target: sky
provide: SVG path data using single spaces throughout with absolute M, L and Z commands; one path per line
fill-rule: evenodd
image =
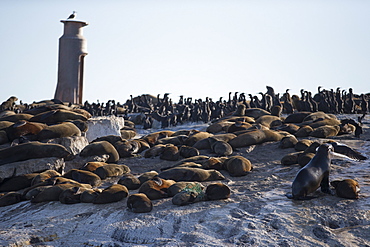
M 272 86 L 277 94 L 289 89 L 292 94 L 299 94 L 300 88 L 316 93 L 318 86 L 335 90 L 338 86 L 345 91 L 352 87 L 355 93 L 370 93 L 370 67 L 370 1 L 360 0 L 312 0 L 308 1 L 262 0 L 155 0 L 111 0 L 107 1 L 87 0 L 65 0 L 61 1 L 33 0 L 0 0 L 0 33 L 0 102 L 14 95 L 25 103 L 53 98 L 57 83 L 58 61 L 58 41 L 63 33 L 63 24 L 59 21 L 66 19 L 73 11 L 77 11 L 77 19 L 86 21 L 90 24 L 83 28 L 83 35 L 86 39 L 88 54 L 85 58 L 83 101 L 93 102 L 115 100 L 123 104 L 132 95 L 150 94 L 154 95 L 168 93 L 175 103 L 181 95 L 195 99 L 209 97 L 217 101 L 220 97 L 227 98 L 229 92 L 242 92 L 253 95 L 266 91 L 266 86 Z

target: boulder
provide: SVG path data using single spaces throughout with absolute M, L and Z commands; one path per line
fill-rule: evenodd
M 11 163 L 0 166 L 0 182 L 4 180 L 3 179 L 21 175 L 26 174 L 44 171 L 45 170 L 63 170 L 65 165 L 64 159 L 60 158 L 52 157 L 48 157 L 50 158 L 28 159 L 30 160 L 15 162 Z
M 120 117 L 112 116 L 106 116 L 104 117 L 96 117 L 92 118 L 87 121 L 88 126 L 88 130 L 86 133 L 86 137 L 88 140 L 90 142 L 95 139 L 99 137 L 110 135 L 116 135 L 120 136 L 121 134 L 121 129 L 124 128 L 124 118 Z

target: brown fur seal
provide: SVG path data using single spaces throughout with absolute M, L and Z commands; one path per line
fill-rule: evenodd
M 201 183 L 197 182 L 193 182 L 179 181 L 181 182 L 177 182 L 169 187 L 167 191 L 169 197 L 173 197 L 174 196 L 178 193 L 184 190 L 185 188 L 200 187 L 203 189 L 204 189 L 204 187 Z
M 109 165 L 108 164 L 104 162 L 92 161 L 93 162 L 88 162 L 83 166 L 79 169 L 81 170 L 85 170 L 88 171 L 93 172 L 98 168 L 105 165 Z
M 336 195 L 339 197 L 350 199 L 358 199 L 358 193 L 360 190 L 360 188 L 358 182 L 352 179 L 345 179 L 343 180 L 338 180 L 330 182 L 330 184 L 334 187 L 336 191 Z
M 245 112 L 245 116 L 252 117 L 255 119 L 256 119 L 262 116 L 267 115 L 272 115 L 269 112 L 263 109 L 259 108 L 247 108 Z
M 158 144 L 150 148 L 145 151 L 144 156 L 146 158 L 152 158 L 160 155 L 165 147 L 167 146 L 163 144 Z
M 237 121 L 231 125 L 227 128 L 227 132 L 230 133 L 234 133 L 238 131 L 241 131 L 246 130 L 252 127 L 252 124 L 245 122 L 239 121 Z
M 298 158 L 300 154 L 303 154 L 303 151 L 299 151 L 301 152 L 296 152 L 285 155 L 281 160 L 281 164 L 284 165 L 293 165 L 298 163 Z
M 139 179 L 135 176 L 129 173 L 122 176 L 117 183 L 122 185 L 126 186 L 128 190 L 135 190 L 139 188 L 141 184 Z
M 160 132 L 155 132 L 147 135 L 142 138 L 144 140 L 151 146 L 153 146 L 157 143 L 158 139 L 165 138 L 171 136 L 175 132 L 171 131 L 158 131 Z
M 197 141 L 208 138 L 209 137 L 214 135 L 212 134 L 207 132 L 203 132 L 203 131 L 201 132 L 196 132 L 189 136 L 187 140 L 185 142 L 186 145 L 189 146 L 193 146 Z
M 269 115 L 265 115 L 260 117 L 256 120 L 257 125 L 258 124 L 260 124 L 269 128 L 276 127 L 276 126 L 280 126 L 282 125 L 282 121 L 280 117 Z
M 116 163 L 119 159 L 119 155 L 116 149 L 113 145 L 106 141 L 99 141 L 97 142 L 93 142 L 88 145 L 80 152 L 80 156 L 83 157 L 94 156 L 98 155 L 107 154 L 109 155 L 109 159 L 106 161 L 109 163 Z
M 0 118 L 0 121 L 7 121 L 15 123 L 19 121 L 24 120 L 28 121 L 33 122 L 32 120 L 29 120 L 33 118 L 33 115 L 28 114 L 24 113 L 18 113 L 20 114 L 16 114 L 7 116 Z
M 0 130 L 0 145 L 10 142 L 10 141 L 7 135 L 6 131 L 2 130 Z
M 227 170 L 229 172 L 230 176 L 236 177 L 239 176 L 243 176 L 249 173 L 253 168 L 253 167 L 250 161 L 244 157 L 242 156 L 234 156 L 224 161 L 223 165 L 226 171 Z
M 152 211 L 153 205 L 151 201 L 145 194 L 141 193 L 136 193 L 130 195 L 127 200 L 127 206 L 129 210 L 135 213 L 144 213 Z
M 53 177 L 61 176 L 62 175 L 58 172 L 54 170 L 47 170 L 45 171 L 40 173 L 35 176 L 32 181 L 32 185 L 36 185 L 37 184 L 45 181 Z
M 180 156 L 180 155 L 178 147 L 172 144 L 166 144 L 166 145 L 162 151 L 162 153 L 160 155 L 160 159 L 170 161 L 175 161 L 179 160 Z
M 60 109 L 56 109 L 58 110 L 53 110 L 46 112 L 38 114 L 29 119 L 29 121 L 34 122 L 39 122 L 49 124 L 55 124 L 65 122 L 68 120 L 78 120 L 87 121 L 87 118 L 81 114 L 77 113 L 68 110 Z
M 302 123 L 305 118 L 312 113 L 310 112 L 299 112 L 295 113 L 288 115 L 284 121 L 286 123 Z
M 160 144 L 172 144 L 177 146 L 182 145 L 186 142 L 184 141 L 189 137 L 186 135 L 176 135 L 178 136 L 173 136 L 165 138 L 160 139 L 157 143 Z
M 102 191 L 93 201 L 94 204 L 103 204 L 108 203 L 117 202 L 127 197 L 129 193 L 127 188 L 125 186 L 118 184 L 114 184 L 110 186 Z
M 114 143 L 113 144 L 119 154 L 120 158 L 130 157 L 134 157 L 139 151 L 141 145 L 140 142 L 139 142 L 132 140 L 129 141 L 125 140 L 121 140 L 123 141 L 118 141 Z
M 45 140 L 58 138 L 76 136 L 81 136 L 81 132 L 79 128 L 74 124 L 69 122 L 65 122 L 63 123 L 54 125 L 46 127 L 40 131 L 37 135 L 37 139 L 41 141 L 41 140 Z
M 59 201 L 64 204 L 71 204 L 80 203 L 81 201 L 80 197 L 82 192 L 86 190 L 90 190 L 90 189 L 79 187 L 73 187 L 63 191 L 59 196 Z
M 141 184 L 142 184 L 147 181 L 152 179 L 159 174 L 157 173 L 159 172 L 153 171 L 150 171 L 146 172 L 140 175 L 138 178 Z
M 313 122 L 308 125 L 314 129 L 322 126 L 328 125 L 331 126 L 336 126 L 341 124 L 342 123 L 338 120 L 334 118 L 328 118 L 330 119 L 325 119 Z
M 82 170 L 74 169 L 72 169 L 63 175 L 65 178 L 72 179 L 80 183 L 90 184 L 92 187 L 96 187 L 100 185 L 101 184 L 101 180 L 99 176 L 91 172 Z
M 292 194 L 287 196 L 288 198 L 293 199 L 300 200 L 309 199 L 309 194 L 315 192 L 320 186 L 322 192 L 326 193 L 330 193 L 329 184 L 329 174 L 332 155 L 331 154 L 334 150 L 333 146 L 329 144 L 322 144 L 318 149 L 316 154 L 307 165 L 300 169 L 295 178 L 292 184 Z
M 226 185 L 222 183 L 212 183 L 207 186 L 205 192 L 207 200 L 217 200 L 226 199 L 230 197 L 231 192 L 230 188 Z
M 59 201 L 59 197 L 62 192 L 67 189 L 69 189 L 75 187 L 75 185 L 68 183 L 64 183 L 66 184 L 58 184 L 53 186 L 49 186 L 44 190 L 39 193 L 34 197 L 31 200 L 32 203 L 37 203 L 51 201 Z
M 297 138 L 293 135 L 288 135 L 290 136 L 283 137 L 280 142 L 279 144 L 279 148 L 285 149 L 288 148 L 294 148 L 294 147 L 298 142 Z
M 24 120 L 22 120 L 15 123 L 11 126 L 6 129 L 7 134 L 10 141 L 12 141 L 22 136 L 25 136 L 36 135 L 45 128 L 48 127 L 47 125 L 42 123 L 31 122 Z
M 12 191 L 13 192 L 1 193 L 0 194 L 0 207 L 11 205 L 20 202 L 22 199 L 22 195 L 20 193 Z
M 171 179 L 176 181 L 199 181 L 197 182 L 207 181 L 222 180 L 226 178 L 218 171 L 216 170 L 206 170 L 198 168 L 186 168 L 188 167 L 176 168 L 177 167 L 166 170 L 167 171 L 160 172 L 158 176 L 164 179 Z
M 313 130 L 310 134 L 310 136 L 316 137 L 319 138 L 325 138 L 335 136 L 339 133 L 340 127 L 339 125 L 334 126 L 326 125 L 325 126 L 321 126 Z
M 313 128 L 308 125 L 304 125 L 306 126 L 301 126 L 298 130 L 294 135 L 297 137 L 308 137 L 313 130 Z
M 39 174 L 35 173 L 30 173 L 32 174 L 26 174 L 13 177 L 6 179 L 0 184 L 0 192 L 18 191 L 19 190 L 24 189 L 31 186 L 32 184 L 32 180 Z
M 301 139 L 303 140 L 299 140 L 294 147 L 295 150 L 298 151 L 305 151 L 314 141 L 307 139 Z
M 176 183 L 175 181 L 171 180 L 162 179 L 158 177 L 156 177 L 151 180 L 149 180 L 143 183 L 140 187 L 138 193 L 143 193 L 147 195 L 149 199 L 154 200 L 168 197 L 167 190 L 170 186 Z
M 88 190 L 84 190 L 80 195 L 80 202 L 85 203 L 92 203 L 95 199 L 102 191 L 101 189 L 86 189 Z
M 280 141 L 286 134 L 279 132 L 271 130 L 255 130 L 240 135 L 229 141 L 229 143 L 234 149 L 237 148 L 249 146 L 258 144 L 270 141 Z
M 228 156 L 232 154 L 233 153 L 233 149 L 231 145 L 228 143 L 224 141 L 219 141 L 215 139 L 212 137 L 211 137 L 207 139 L 209 140 L 212 152 L 218 155 L 219 156 Z
M 200 154 L 198 149 L 194 147 L 190 147 L 185 145 L 181 145 L 183 146 L 180 146 L 179 151 L 181 157 L 187 158 L 197 156 Z
M 50 157 L 67 158 L 72 155 L 64 146 L 57 144 L 51 144 L 36 142 L 29 142 L 6 148 L 0 150 L 0 165 L 20 161 L 31 159 Z
M 218 133 L 223 131 L 227 131 L 228 127 L 234 124 L 234 122 L 226 120 L 221 120 L 223 121 L 220 121 L 213 123 L 207 127 L 206 131 L 213 134 Z
M 106 177 L 121 176 L 126 173 L 130 172 L 130 168 L 128 166 L 124 165 L 110 164 L 108 164 L 97 168 L 94 172 L 94 173 L 98 175 L 102 180 L 108 178 Z

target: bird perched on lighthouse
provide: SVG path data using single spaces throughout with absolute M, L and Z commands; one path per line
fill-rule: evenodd
M 67 19 L 74 19 L 76 17 L 76 13 L 78 12 L 74 11 L 73 12 Z

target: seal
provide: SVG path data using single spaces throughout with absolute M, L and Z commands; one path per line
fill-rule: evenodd
M 15 123 L 11 126 L 10 126 L 5 130 L 7 133 L 9 140 L 12 141 L 22 136 L 36 135 L 45 128 L 48 127 L 47 125 L 42 123 L 31 122 L 24 120 L 22 120 Z
M 20 202 L 22 200 L 22 196 L 21 194 L 17 192 L 12 191 L 10 192 L 4 193 L 0 193 L 0 207 L 5 206 L 11 205 Z
M 119 155 L 116 149 L 112 144 L 107 141 L 100 141 L 96 142 L 93 142 L 88 145 L 80 152 L 80 156 L 83 157 L 93 156 L 107 154 L 109 155 L 109 160 L 108 158 L 107 163 L 116 163 L 119 159 Z
M 231 192 L 230 188 L 226 185 L 222 183 L 212 183 L 207 186 L 205 192 L 207 200 L 217 200 L 226 199 L 230 197 Z
M 40 173 L 35 176 L 32 181 L 32 186 L 45 181 L 45 180 L 49 179 L 53 177 L 57 177 L 62 175 L 58 172 L 54 170 L 47 170 L 45 171 Z
M 57 144 L 48 143 L 32 142 L 24 143 L 6 148 L 0 150 L 0 165 L 20 161 L 31 159 L 50 157 L 65 158 L 70 158 L 71 154 L 64 146 Z
M 45 186 L 48 187 L 37 194 L 37 195 L 31 198 L 31 202 L 33 203 L 37 203 L 51 201 L 59 201 L 59 197 L 62 192 L 67 189 L 69 189 L 75 187 L 75 185 L 70 183 L 66 183 L 62 184 L 59 184 L 51 186 Z
M 320 186 L 322 192 L 326 193 L 330 193 L 329 178 L 330 165 L 333 151 L 334 153 L 334 147 L 330 144 L 323 144 L 319 146 L 314 157 L 310 161 L 309 163 L 299 170 L 292 184 L 292 194 L 285 195 L 290 199 L 301 200 L 311 199 L 314 198 L 307 195 L 316 191 Z
M 80 169 L 80 170 L 84 170 L 88 171 L 93 172 L 99 167 L 106 165 L 108 164 L 104 162 L 92 161 L 90 162 L 88 162 L 83 165 Z
M 158 174 L 158 176 L 164 179 L 171 179 L 177 181 L 175 182 L 182 181 L 199 181 L 197 182 L 207 181 L 222 180 L 226 178 L 218 171 L 213 169 L 207 170 L 199 168 L 181 167 L 175 167 L 162 172 Z
M 121 176 L 126 173 L 130 172 L 130 168 L 128 166 L 121 164 L 123 165 L 112 164 L 108 164 L 97 168 L 94 172 L 95 174 L 99 176 L 102 180 L 107 178 L 108 177 Z
M 30 187 L 32 184 L 32 180 L 39 174 L 35 173 L 30 173 L 32 174 L 26 174 L 13 177 L 5 179 L 4 180 L 0 185 L 0 192 L 3 192 L 16 191 Z
M 53 110 L 46 112 L 38 114 L 29 119 L 25 119 L 30 121 L 31 122 L 39 122 L 49 124 L 55 124 L 65 122 L 68 120 L 78 120 L 87 121 L 87 118 L 83 115 L 72 111 L 61 109 L 55 109 L 57 110 Z
M 336 192 L 336 194 L 338 197 L 350 199 L 358 199 L 358 193 L 360 190 L 360 188 L 358 182 L 352 179 L 346 179 L 342 180 L 336 180 L 329 183 L 335 188 Z
M 127 200 L 127 206 L 129 210 L 135 213 L 144 213 L 152 211 L 153 205 L 152 201 L 143 193 L 136 193 L 130 195 Z
M 80 196 L 80 202 L 85 203 L 92 203 L 95 199 L 102 191 L 101 189 L 87 189 L 82 192 Z
M 64 204 L 71 204 L 80 203 L 81 201 L 80 199 L 81 193 L 85 191 L 86 190 L 91 190 L 89 189 L 88 189 L 80 187 L 73 187 L 63 191 L 59 196 L 59 201 Z
M 224 161 L 223 164 L 224 169 L 228 171 L 230 175 L 231 176 L 235 177 L 247 175 L 253 168 L 253 167 L 250 161 L 244 157 L 242 156 L 234 156 Z
M 166 147 L 165 147 L 160 155 L 160 159 L 170 161 L 175 161 L 179 160 L 180 156 L 179 150 L 178 147 L 172 144 L 166 144 Z
M 175 181 L 171 180 L 162 179 L 158 177 L 154 177 L 154 178 L 143 183 L 140 187 L 138 193 L 143 193 L 148 196 L 149 199 L 154 200 L 168 197 L 168 195 L 167 191 L 170 186 L 176 183 Z
M 179 149 L 180 156 L 184 158 L 187 158 L 197 156 L 200 154 L 198 149 L 194 147 L 190 147 L 185 145 L 181 145 Z
M 252 145 L 260 144 L 265 142 L 274 141 L 280 141 L 283 137 L 288 135 L 288 133 L 286 132 L 280 132 L 272 130 L 261 130 L 257 129 L 257 130 L 250 131 L 243 134 L 241 134 L 229 141 L 229 143 L 234 149 L 237 148 L 244 147 Z
M 57 124 L 50 126 L 48 126 L 39 131 L 37 135 L 37 139 L 40 141 L 45 140 L 58 138 L 76 136 L 81 136 L 81 132 L 79 128 L 74 124 L 70 122 L 64 122 L 66 123 Z
M 63 177 L 74 180 L 80 183 L 89 184 L 93 187 L 96 187 L 100 185 L 102 181 L 101 182 L 101 178 L 97 175 L 91 172 L 82 170 L 75 169 L 71 169 L 71 170 L 64 174 Z
M 122 185 L 126 186 L 128 190 L 135 190 L 139 188 L 141 184 L 139 179 L 137 177 L 130 173 L 126 173 L 128 174 L 125 174 L 119 179 L 117 183 Z
M 129 193 L 127 188 L 125 186 L 118 184 L 113 184 L 102 191 L 93 201 L 94 204 L 103 204 L 108 203 L 117 202 L 127 197 Z

